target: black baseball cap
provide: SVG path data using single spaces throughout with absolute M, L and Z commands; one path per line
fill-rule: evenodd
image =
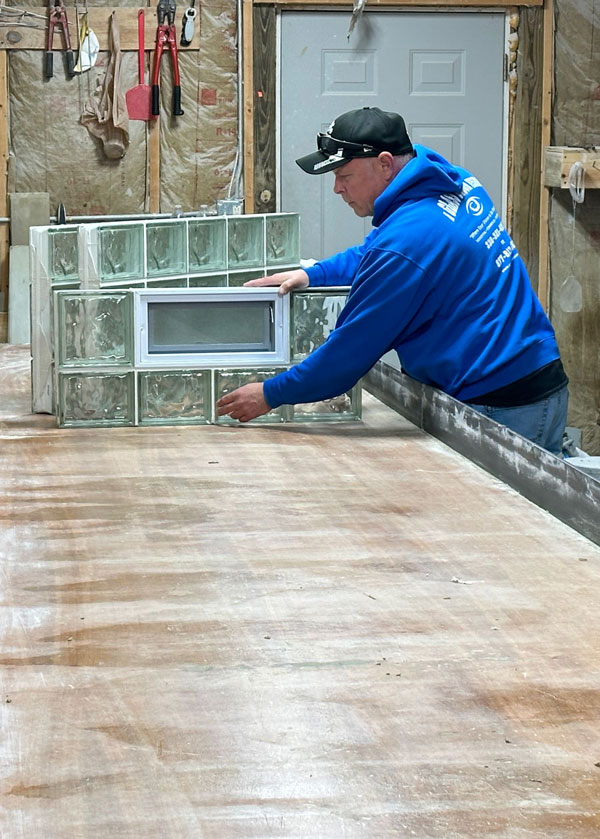
M 394 155 L 411 154 L 413 147 L 406 130 L 404 119 L 397 113 L 384 111 L 377 107 L 365 107 L 344 113 L 333 121 L 326 132 L 317 134 L 317 151 L 296 160 L 297 164 L 308 174 L 322 174 L 333 170 L 345 164 L 351 159 L 365 157 L 377 157 L 381 152 L 386 151 Z

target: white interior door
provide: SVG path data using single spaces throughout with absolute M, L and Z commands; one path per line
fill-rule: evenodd
M 364 12 L 348 40 L 348 12 L 285 12 L 281 14 L 279 77 L 280 81 L 280 208 L 301 213 L 301 256 L 320 259 L 361 241 L 371 227 L 370 219 L 358 219 L 333 191 L 333 173 L 317 176 L 307 175 L 295 163 L 295 159 L 316 149 L 316 132 L 326 129 L 335 117 L 346 111 L 365 106 L 376 106 L 403 114 L 412 140 L 435 149 L 452 162 L 467 167 L 483 182 L 500 212 L 503 206 L 504 140 L 505 135 L 504 92 L 505 14 L 481 12 Z

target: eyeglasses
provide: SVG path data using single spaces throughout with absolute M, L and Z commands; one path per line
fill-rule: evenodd
M 370 145 L 337 139 L 326 133 L 317 133 L 317 145 L 319 150 L 328 155 L 335 155 L 349 158 L 361 156 L 363 157 L 379 155 L 380 151 Z

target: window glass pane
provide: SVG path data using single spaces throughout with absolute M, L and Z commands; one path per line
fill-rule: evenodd
M 134 425 L 133 384 L 133 373 L 97 373 L 77 372 L 65 374 L 60 373 L 58 379 L 59 398 L 58 403 L 58 421 L 60 426 L 86 425 L 91 426 Z
M 148 302 L 148 353 L 174 353 L 191 352 L 204 353 L 224 351 L 231 352 L 264 351 L 272 353 L 275 349 L 274 326 L 274 303 L 270 301 L 237 301 L 233 304 L 219 301 L 204 301 L 200 302 Z
M 139 415 L 141 424 L 171 424 L 179 422 L 184 423 L 206 423 L 210 421 L 211 405 L 211 378 L 210 371 L 151 371 L 138 373 Z
M 78 233 L 76 227 L 63 230 L 49 230 L 50 276 L 54 283 L 61 281 L 68 281 L 78 278 Z
M 299 236 L 299 216 L 295 214 L 265 215 L 266 229 L 266 251 L 267 265 L 286 265 L 300 260 Z
M 100 267 L 99 276 L 101 283 L 124 279 L 134 279 L 143 277 L 143 225 L 102 226 L 98 228 L 99 263 Z
M 214 219 L 191 220 L 188 224 L 189 246 L 189 272 L 210 271 L 226 268 L 227 263 L 226 246 L 226 219 Z
M 198 287 L 223 287 L 227 286 L 227 274 L 206 274 L 208 275 L 194 276 L 189 276 L 189 288 Z
M 334 327 L 337 319 L 346 302 L 346 294 L 328 294 L 320 292 L 301 292 L 293 295 L 292 302 L 292 357 L 294 361 L 301 360 L 323 344 Z
M 352 390 L 333 398 L 312 403 L 297 404 L 293 406 L 293 418 L 294 422 L 312 421 L 360 420 L 362 415 L 362 387 L 359 381 Z
M 229 273 L 228 278 L 228 283 L 230 287 L 242 287 L 247 281 L 260 278 L 266 275 L 264 268 L 259 270 L 239 271 Z
M 180 277 L 178 278 L 174 278 L 155 280 L 148 280 L 145 287 L 150 288 L 187 287 L 187 277 Z
M 147 276 L 168 275 L 174 275 L 187 270 L 187 264 L 185 248 L 186 240 L 186 229 L 185 222 L 149 223 L 146 230 L 147 238 Z
M 278 374 L 287 368 L 275 368 L 270 370 L 258 369 L 247 370 L 233 369 L 215 370 L 215 404 L 222 396 L 249 383 L 262 382 Z M 285 422 L 289 416 L 289 406 L 284 405 L 250 421 L 254 424 L 259 424 L 263 422 Z M 218 410 L 215 405 L 215 417 L 217 424 L 233 424 L 238 425 L 239 421 L 226 415 L 218 417 Z
M 89 293 L 80 295 L 57 292 L 59 364 L 73 366 L 117 364 L 128 364 L 132 359 L 131 299 L 128 294 Z
M 256 267 L 264 265 L 264 216 L 248 216 L 236 218 L 230 217 L 228 221 L 228 267 L 232 269 L 244 267 Z

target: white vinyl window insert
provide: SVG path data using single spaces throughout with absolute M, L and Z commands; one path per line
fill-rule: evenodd
M 289 363 L 289 295 L 279 295 L 276 289 L 207 288 L 207 289 L 135 291 L 135 364 L 140 367 L 174 367 L 201 368 L 223 366 L 240 366 Z

